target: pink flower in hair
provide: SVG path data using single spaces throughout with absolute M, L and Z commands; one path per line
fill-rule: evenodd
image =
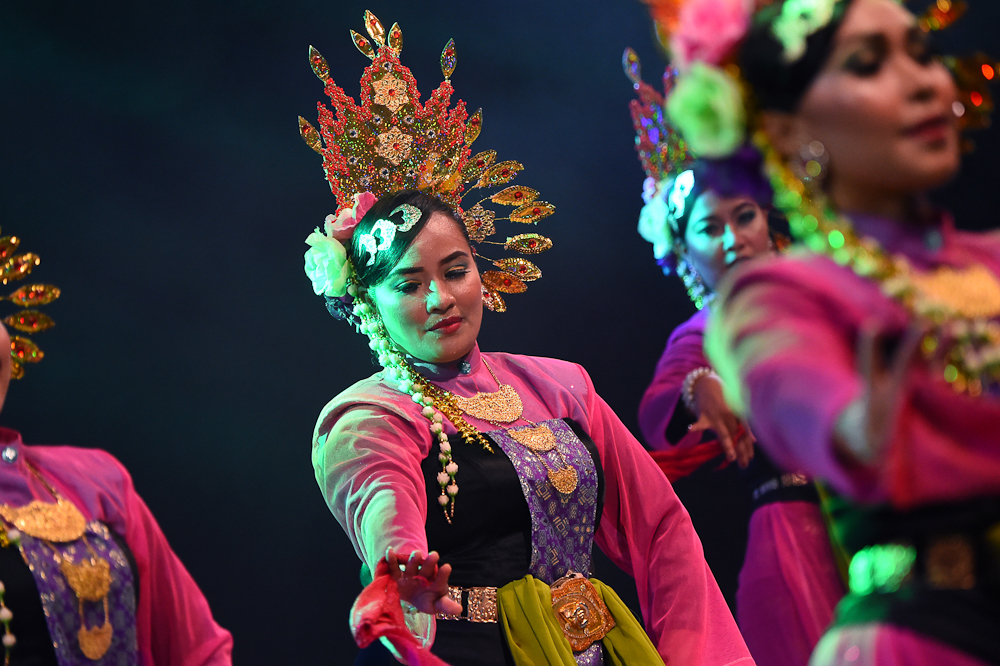
M 711 65 L 719 66 L 727 60 L 736 46 L 745 36 L 749 28 L 754 5 L 754 0 L 690 0 L 681 7 L 677 31 L 671 36 L 670 45 L 676 67 L 684 73 L 694 61 L 701 61 Z
M 367 212 L 377 202 L 377 197 L 369 192 L 363 192 L 354 195 L 354 207 L 341 210 L 338 216 L 328 215 L 325 220 L 324 230 L 327 236 L 346 244 L 350 240 L 354 229 Z

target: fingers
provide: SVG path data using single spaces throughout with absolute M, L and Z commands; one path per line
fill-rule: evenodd
M 727 461 L 731 463 L 737 460 L 738 455 L 732 438 L 724 424 L 720 424 L 712 429 L 716 433 L 720 444 L 726 457 Z
M 437 565 L 440 558 L 439 554 L 433 550 L 423 561 L 418 572 L 419 575 L 432 580 L 438 572 Z
M 745 469 L 754 457 L 754 444 L 755 440 L 751 434 L 748 432 L 738 438 L 736 445 L 737 461 L 741 469 Z
M 400 569 L 396 554 L 391 548 L 386 551 L 386 558 L 390 577 L 397 580 L 402 576 L 402 572 Z
M 413 551 L 410 556 L 405 566 L 404 573 L 405 576 L 411 578 L 417 575 L 424 558 L 422 553 L 419 551 Z
M 902 387 L 907 371 L 916 356 L 920 351 L 922 342 L 927 333 L 927 328 L 923 326 L 910 326 L 893 360 L 890 372 L 891 387 Z
M 433 589 L 441 595 L 435 603 L 435 608 L 440 612 L 452 614 L 461 614 L 462 610 L 461 604 L 453 600 L 447 596 L 448 588 L 448 582 L 452 568 L 450 564 L 443 564 L 438 568 L 432 584 Z
M 882 338 L 880 331 L 874 322 L 869 321 L 862 325 L 859 331 L 856 354 L 857 358 L 857 370 L 865 382 L 865 386 L 871 386 L 875 378 L 881 376 L 884 371 L 883 367 L 884 363 L 880 349 Z
M 709 428 L 709 421 L 707 417 L 703 415 L 695 422 L 688 426 L 688 432 L 700 432 L 705 430 Z

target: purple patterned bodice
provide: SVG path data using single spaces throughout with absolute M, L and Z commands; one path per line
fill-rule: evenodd
M 89 558 L 91 553 L 82 539 L 66 543 L 45 542 L 22 533 L 21 548 L 37 585 L 53 645 L 60 666 L 139 666 L 136 632 L 136 602 L 135 583 L 129 561 L 105 525 L 95 519 L 86 526 L 85 538 L 96 554 L 109 563 L 112 581 L 107 599 L 108 604 L 107 617 L 113 628 L 112 641 L 106 653 L 97 660 L 88 659 L 80 649 L 78 634 L 80 627 L 82 607 L 88 628 L 101 627 L 105 620 L 105 608 L 102 602 L 84 601 L 81 605 L 60 569 L 61 558 L 77 562 Z
M 530 571 L 534 577 L 550 584 L 572 571 L 589 576 L 599 491 L 598 474 L 590 452 L 568 424 L 561 420 L 551 420 L 537 424 L 547 426 L 555 436 L 557 448 L 562 458 L 554 451 L 535 453 L 512 438 L 506 429 L 485 433 L 503 450 L 515 467 L 532 519 L 532 540 Z M 541 457 L 555 470 L 563 465 L 563 459 L 576 470 L 578 477 L 577 487 L 567 495 L 557 492 L 549 481 L 547 468 Z M 602 664 L 601 644 L 599 640 L 588 649 L 574 655 L 579 666 L 597 666 Z

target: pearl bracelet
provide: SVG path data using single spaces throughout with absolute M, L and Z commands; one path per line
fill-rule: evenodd
M 684 379 L 682 385 L 682 398 L 686 407 L 690 410 L 692 414 L 696 414 L 694 399 L 694 387 L 699 380 L 705 377 L 710 377 L 720 382 L 719 376 L 710 367 L 700 367 L 688 373 Z

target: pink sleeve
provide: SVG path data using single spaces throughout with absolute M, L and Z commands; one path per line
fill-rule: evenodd
M 1000 418 L 1000 402 L 990 397 L 974 398 L 956 393 L 918 356 L 907 372 L 897 415 L 880 459 L 865 466 L 838 452 L 834 436 L 835 422 L 846 407 L 863 393 L 863 382 L 857 370 L 856 348 L 860 327 L 869 326 L 891 338 L 900 338 L 911 325 L 907 311 L 883 295 L 877 286 L 826 260 L 779 260 L 745 271 L 719 293 L 723 309 L 708 327 L 707 349 L 727 391 L 734 390 L 727 398 L 749 416 L 756 435 L 781 468 L 800 470 L 830 483 L 835 489 L 859 502 L 890 502 L 902 508 L 933 502 L 953 501 L 1000 492 L 1000 449 L 997 445 L 996 425 Z
M 862 382 L 856 371 L 855 332 L 849 321 L 864 320 L 864 314 L 851 310 L 864 307 L 862 295 L 858 294 L 856 303 L 846 303 L 827 297 L 827 290 L 812 283 L 825 277 L 819 270 L 810 276 L 808 266 L 786 263 L 743 273 L 726 295 L 709 323 L 706 344 L 708 355 L 723 381 L 727 399 L 736 411 L 749 416 L 755 434 L 780 468 L 803 470 L 811 476 L 822 479 L 856 499 L 875 501 L 879 499 L 872 472 L 841 457 L 834 444 L 834 427 L 841 412 L 863 392 Z
M 374 571 L 390 546 L 395 550 L 428 552 L 425 525 L 427 505 L 426 492 L 421 464 L 430 449 L 430 434 L 427 421 L 415 411 L 408 416 L 382 405 L 339 401 L 340 407 L 328 411 L 321 416 L 314 439 L 312 459 L 316 477 L 328 506 L 352 542 L 359 557 Z
M 135 491 L 129 474 L 122 467 L 127 527 L 124 536 L 135 558 L 139 575 L 137 622 L 139 650 L 151 666 L 231 666 L 232 635 L 214 621 L 207 601 L 195 582 L 171 548 L 148 507 Z
M 672 335 L 657 365 L 653 379 L 643 396 L 639 409 L 639 425 L 646 442 L 652 448 L 658 450 L 668 449 L 681 443 L 668 441 L 666 437 L 666 431 L 677 408 L 686 409 L 681 402 L 682 387 L 684 380 L 689 373 L 697 368 L 710 366 L 703 352 L 703 339 L 702 330 L 685 329 Z M 689 443 L 697 444 L 700 438 Z
M 598 448 L 606 479 L 605 504 L 595 542 L 607 556 L 635 579 L 648 634 L 666 663 L 688 666 L 720 666 L 753 663 L 732 615 L 704 558 L 702 547 L 688 514 L 659 468 L 610 408 L 595 392 L 589 376 L 580 368 L 586 382 L 585 406 L 588 432 Z

